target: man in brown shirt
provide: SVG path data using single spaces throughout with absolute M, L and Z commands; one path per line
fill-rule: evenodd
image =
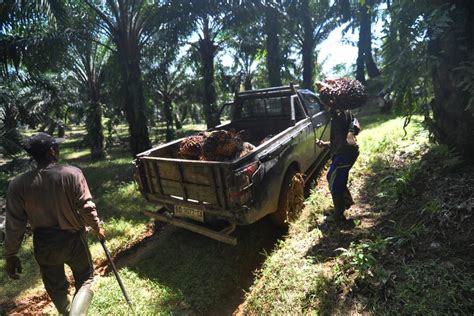
M 38 133 L 28 139 L 25 145 L 25 150 L 37 161 L 37 168 L 21 175 L 13 179 L 8 187 L 6 210 L 6 237 L 4 247 L 7 274 L 13 279 L 18 279 L 21 272 L 21 263 L 17 255 L 20 249 L 27 222 L 29 222 L 33 231 L 34 256 L 39 265 L 44 285 L 60 314 L 68 314 L 70 306 L 67 291 L 69 284 L 64 273 L 64 264 L 70 266 L 74 276 L 76 295 L 81 287 L 88 289 L 93 281 L 94 275 L 91 257 L 85 236 L 85 227 L 90 226 L 99 239 L 105 238 L 87 183 L 80 169 L 74 167 L 57 164 L 59 153 L 59 144 L 64 139 L 57 139 L 45 133 Z

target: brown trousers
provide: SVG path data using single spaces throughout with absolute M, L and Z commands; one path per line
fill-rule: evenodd
M 70 302 L 67 295 L 69 284 L 65 275 L 64 264 L 67 264 L 72 270 L 76 292 L 83 286 L 89 285 L 93 282 L 94 276 L 93 266 L 84 231 L 68 231 L 56 229 L 36 229 L 33 236 L 34 250 L 35 258 L 39 265 L 43 282 L 47 292 L 60 314 L 68 314 Z

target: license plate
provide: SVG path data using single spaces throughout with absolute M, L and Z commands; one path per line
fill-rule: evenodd
M 199 210 L 182 206 L 177 205 L 176 204 L 174 213 L 176 217 L 182 217 L 192 219 L 197 221 L 204 222 L 204 212 L 201 210 Z

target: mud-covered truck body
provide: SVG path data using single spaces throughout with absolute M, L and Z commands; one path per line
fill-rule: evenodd
M 148 215 L 165 222 L 194 231 L 224 242 L 235 244 L 236 240 L 230 234 L 235 226 L 250 224 L 271 213 L 282 223 L 286 220 L 286 215 L 293 210 L 284 209 L 285 200 L 291 179 L 296 173 L 304 174 L 304 179 L 308 179 L 325 161 L 328 156 L 327 150 L 316 145 L 315 141 L 320 138 L 329 140 L 329 128 L 325 128 L 329 117 L 323 110 L 317 96 L 309 90 L 296 89 L 292 86 L 285 86 L 237 93 L 233 103 L 226 105 L 231 107 L 230 122 L 216 127 L 215 129 L 243 131 L 242 136 L 244 141 L 255 145 L 255 149 L 244 156 L 231 161 L 207 161 L 180 159 L 178 155 L 179 147 L 184 138 L 151 149 L 138 155 L 135 161 L 135 177 L 142 195 L 148 200 L 161 206 L 158 212 L 144 212 Z M 218 231 L 202 224 L 215 222 L 227 222 L 230 226 Z

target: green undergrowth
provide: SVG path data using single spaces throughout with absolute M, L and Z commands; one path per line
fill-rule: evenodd
M 176 291 L 151 280 L 143 278 L 137 273 L 127 268 L 120 269 L 120 274 L 132 302 L 133 310 L 140 315 L 170 315 L 171 311 L 186 307 L 182 302 L 182 296 Z M 113 274 L 99 279 L 93 302 L 89 311 L 89 315 L 131 315 L 132 313 L 118 287 L 117 282 Z
M 374 309 L 375 313 L 391 314 L 399 314 L 402 310 L 404 314 L 421 315 L 434 314 L 441 315 L 472 315 L 474 308 L 473 296 L 474 292 L 474 276 L 471 270 L 463 263 L 454 264 L 448 261 L 440 260 L 434 258 L 429 260 L 415 261 L 402 266 L 400 270 L 400 279 L 395 287 L 389 290 L 387 300 L 383 300 L 378 297 L 374 297 Z
M 357 205 L 346 213 L 357 225 L 353 228 L 345 228 L 325 221 L 324 213 L 331 212 L 332 203 L 323 175 L 305 202 L 306 206 L 299 218 L 291 224 L 288 235 L 269 256 L 257 274 L 255 282 L 246 296 L 243 313 L 248 314 L 389 314 L 419 315 L 470 314 L 474 312 L 473 244 L 472 225 L 473 168 L 466 165 L 458 155 L 444 146 L 431 143 L 419 117 L 414 117 L 404 132 L 403 127 L 404 118 L 388 117 L 382 122 L 380 117 L 359 113 L 363 129 L 358 138 L 361 153 L 351 173 L 350 186 Z

